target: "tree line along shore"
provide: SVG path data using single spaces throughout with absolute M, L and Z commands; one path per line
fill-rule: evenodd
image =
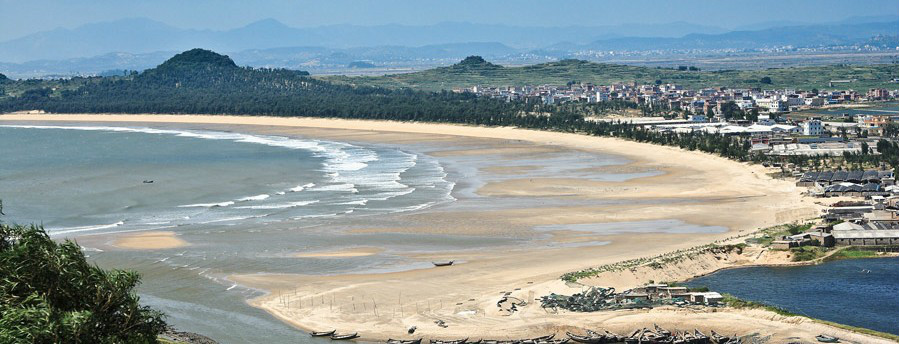
M 619 100 L 595 103 L 543 104 L 539 102 L 508 102 L 465 93 L 420 91 L 408 88 L 387 88 L 371 83 L 335 83 L 311 77 L 308 73 L 296 70 L 238 67 L 229 57 L 206 50 L 195 49 L 178 54 L 155 68 L 123 76 L 78 78 L 63 80 L 31 80 L 15 81 L 0 77 L 0 112 L 40 110 L 51 113 L 133 113 L 214 114 L 315 117 L 428 122 L 486 126 L 501 126 L 615 137 L 711 153 L 739 161 L 779 163 L 787 162 L 797 165 L 811 165 L 834 164 L 833 157 L 811 156 L 776 157 L 752 152 L 750 138 L 701 132 L 676 133 L 655 131 L 620 121 L 593 121 L 587 117 L 623 109 L 640 109 L 646 116 L 671 110 L 660 107 L 649 108 L 632 102 Z M 877 145 L 883 154 L 849 154 L 837 162 L 871 165 L 888 164 L 893 168 L 899 167 L 899 150 L 894 142 L 885 141 Z M 460 63 L 459 69 L 466 73 L 475 67 Z M 895 68 L 889 67 L 882 78 L 893 74 Z M 505 68 L 488 64 L 489 69 Z

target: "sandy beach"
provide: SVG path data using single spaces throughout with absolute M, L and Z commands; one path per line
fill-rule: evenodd
M 303 252 L 294 254 L 293 256 L 299 258 L 341 258 L 360 257 L 371 256 L 383 252 L 383 249 L 372 247 L 359 247 L 336 251 L 325 251 Z
M 766 311 L 664 309 L 589 313 L 548 313 L 534 302 L 535 298 L 552 293 L 568 294 L 582 290 L 580 285 L 567 285 L 558 278 L 566 272 L 698 246 L 769 226 L 816 217 L 820 207 L 804 197 L 791 181 L 770 179 L 767 169 L 702 153 L 616 139 L 518 129 L 375 121 L 297 118 L 175 115 L 36 115 L 14 114 L 0 116 L 0 121 L 50 121 L 147 125 L 173 123 L 205 128 L 238 130 L 247 127 L 262 133 L 298 135 L 340 141 L 398 145 L 426 143 L 450 148 L 433 150 L 427 154 L 448 161 L 476 158 L 489 163 L 478 168 L 479 173 L 500 177 L 475 186 L 475 195 L 493 207 L 433 210 L 396 216 L 401 226 L 354 226 L 343 229 L 348 233 L 426 233 L 444 235 L 485 236 L 533 240 L 541 246 L 506 250 L 462 250 L 450 252 L 411 252 L 403 256 L 421 262 L 456 260 L 458 265 L 375 273 L 330 275 L 248 274 L 228 276 L 229 280 L 270 293 L 249 302 L 284 321 L 304 330 L 358 331 L 364 339 L 411 338 L 405 331 L 412 326 L 419 328 L 414 337 L 447 338 L 517 338 L 593 328 L 624 332 L 655 323 L 674 329 L 716 329 L 726 333 L 770 333 L 773 341 L 812 340 L 815 334 L 827 333 L 862 342 L 879 342 L 875 339 L 799 318 L 786 318 Z M 541 158 L 571 151 L 589 154 L 611 154 L 628 160 L 624 164 L 592 167 L 572 173 L 531 175 L 534 171 L 553 167 L 540 165 Z M 722 266 L 698 263 L 677 274 L 658 276 L 651 273 L 610 275 L 590 280 L 588 284 L 627 288 L 651 281 L 706 273 Z M 584 230 L 572 225 L 632 222 L 665 220 L 705 229 L 685 232 L 665 232 L 646 228 L 613 232 Z M 371 256 L 383 252 L 377 247 L 356 247 L 344 251 L 297 252 L 297 257 L 324 259 Z M 530 303 L 511 315 L 497 308 L 496 303 L 506 291 Z M 138 249 L 154 248 L 140 235 L 118 239 L 113 246 Z M 606 181 L 595 176 L 611 173 L 646 173 L 645 177 Z M 545 205 L 517 206 L 515 199 L 537 199 Z M 159 242 L 178 238 L 157 233 L 150 241 Z M 433 322 L 443 319 L 449 326 L 441 329 Z
M 130 234 L 121 235 L 114 240 L 111 245 L 117 248 L 123 249 L 142 250 L 152 250 L 178 248 L 190 245 L 187 242 L 177 236 L 176 233 L 168 231 L 149 231 Z

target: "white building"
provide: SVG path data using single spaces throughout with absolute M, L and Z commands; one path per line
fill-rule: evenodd
M 770 113 L 782 112 L 787 110 L 787 103 L 779 99 L 769 98 L 762 98 L 755 101 L 758 106 L 767 108 Z
M 770 118 L 770 115 L 759 115 L 758 118 L 757 123 L 761 125 L 770 126 L 776 124 L 774 120 Z
M 816 97 L 813 98 L 805 98 L 805 105 L 814 106 L 822 106 L 826 103 L 824 98 Z
M 802 134 L 808 136 L 820 136 L 823 132 L 823 128 L 822 124 L 820 120 L 811 119 L 804 122 L 800 124 Z

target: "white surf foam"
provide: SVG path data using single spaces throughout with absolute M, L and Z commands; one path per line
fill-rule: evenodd
M 262 205 L 244 206 L 235 207 L 235 209 L 246 209 L 265 210 L 284 209 L 303 206 L 314 204 L 320 202 L 317 200 L 313 200 L 311 201 L 303 201 L 291 202 L 275 204 Z
M 313 183 L 309 183 L 301 185 L 288 189 L 289 192 L 300 192 L 304 190 L 315 186 L 315 184 Z
M 362 199 L 360 200 L 351 201 L 347 202 L 337 203 L 335 204 L 342 205 L 365 205 L 368 203 L 369 199 Z
M 225 201 L 227 202 L 211 203 L 203 203 L 193 204 L 181 205 L 177 207 L 184 208 L 198 208 L 196 207 L 205 208 L 226 207 L 235 204 L 235 202 L 233 201 Z
M 49 228 L 48 231 L 53 235 L 57 235 L 89 231 L 99 230 L 113 228 L 124 225 L 124 221 L 120 221 L 115 223 L 109 224 L 97 225 L 83 226 L 69 227 L 53 228 Z
M 324 191 L 341 192 L 345 192 L 358 193 L 359 192 L 355 185 L 350 183 L 343 184 L 335 184 L 318 186 L 310 191 Z
M 239 202 L 258 201 L 259 201 L 267 199 L 272 196 L 268 194 L 262 194 L 258 195 L 240 198 L 235 201 Z
M 310 201 L 274 203 L 240 207 L 230 207 L 238 202 L 254 202 L 267 200 L 274 195 L 283 196 L 293 192 L 310 191 L 326 191 L 342 193 L 359 193 L 364 191 L 365 199 L 342 203 L 345 205 L 366 206 L 369 200 L 383 200 L 407 195 L 415 191 L 415 187 L 408 185 L 403 180 L 403 174 L 419 163 L 419 155 L 400 151 L 390 151 L 383 157 L 376 150 L 345 143 L 292 138 L 277 136 L 193 130 L 181 130 L 102 126 L 54 126 L 2 125 L 2 127 L 104 131 L 155 134 L 213 140 L 223 140 L 309 151 L 314 156 L 324 159 L 321 170 L 329 181 L 320 185 L 308 183 L 274 193 L 245 197 L 230 201 L 214 203 L 201 203 L 180 205 L 179 208 L 217 208 L 267 210 L 284 209 L 308 205 Z M 441 179 L 430 184 L 448 185 L 452 189 L 453 183 L 445 184 L 446 173 L 438 163 L 439 173 L 422 176 L 428 180 Z M 56 233 L 104 229 L 111 225 L 66 228 Z M 227 217 L 201 223 L 236 221 L 260 216 L 229 217 L 234 214 L 221 214 Z M 388 209 L 401 212 L 433 206 L 433 202 L 400 209 Z M 323 217 L 333 216 L 338 214 L 319 214 Z M 318 217 L 318 215 L 307 215 L 306 217 Z

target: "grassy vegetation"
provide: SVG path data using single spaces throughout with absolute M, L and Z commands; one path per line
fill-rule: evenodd
M 791 253 L 791 260 L 795 262 L 799 262 L 810 261 L 821 258 L 827 254 L 828 250 L 825 248 L 817 246 L 803 246 L 790 249 Z
M 504 67 L 486 63 L 464 63 L 412 73 L 369 77 L 326 76 L 321 78 L 337 82 L 394 88 L 403 87 L 426 90 L 446 90 L 477 85 L 492 86 L 551 85 L 564 85 L 569 82 L 589 82 L 598 84 L 631 83 L 651 84 L 657 81 L 682 85 L 689 88 L 721 87 L 794 88 L 808 90 L 815 88 L 820 89 L 849 88 L 863 90 L 874 87 L 896 88 L 898 85 L 890 80 L 899 77 L 899 64 L 858 66 L 840 65 L 752 70 L 697 71 L 681 71 L 672 69 L 596 63 L 579 60 L 564 60 L 560 61 L 520 67 Z M 854 82 L 829 88 L 830 80 L 857 80 Z M 760 80 L 766 77 L 770 78 L 771 83 L 764 83 Z
M 665 284 L 669 286 L 670 287 L 686 287 L 688 292 L 709 292 L 710 290 L 707 286 L 703 286 L 691 287 L 679 282 L 668 282 L 664 281 L 659 283 L 664 284 Z M 653 284 L 653 281 L 648 282 Z
M 824 320 L 816 319 L 812 318 L 813 321 L 835 327 L 847 330 L 872 336 L 879 337 L 894 341 L 899 342 L 899 335 L 888 333 L 878 331 L 866 328 L 842 324 Z
M 861 250 L 854 247 L 847 247 L 840 250 L 827 258 L 828 261 L 844 259 L 856 259 L 873 258 L 878 256 L 878 253 L 875 251 L 865 250 Z
M 600 266 L 567 273 L 559 278 L 567 282 L 576 282 L 580 279 L 594 277 L 605 272 L 614 272 L 626 270 L 633 270 L 639 267 L 644 266 L 650 267 L 654 269 L 661 269 L 670 264 L 674 264 L 704 254 L 712 254 L 729 253 L 735 250 L 739 255 L 746 246 L 746 244 L 724 245 L 709 244 L 667 253 L 652 257 L 638 258 Z
M 753 238 L 747 239 L 747 243 L 756 244 L 766 247 L 770 245 L 775 240 L 781 237 L 793 235 L 805 232 L 812 228 L 815 224 L 811 223 L 806 223 L 804 224 L 795 223 L 791 224 L 779 225 L 766 228 L 758 232 L 760 236 Z
M 780 315 L 787 316 L 799 316 L 799 315 L 791 312 L 779 307 L 773 306 L 758 302 L 743 300 L 729 294 L 722 294 L 723 298 L 722 302 L 729 307 L 740 309 L 762 309 L 773 312 Z
M 758 302 L 743 300 L 729 294 L 723 294 L 723 302 L 729 307 L 740 309 L 763 309 L 784 316 L 797 316 L 804 317 L 816 322 L 851 331 L 868 335 L 884 338 L 895 341 L 899 341 L 899 335 L 891 334 L 865 328 L 842 324 L 829 321 L 812 318 L 794 313 L 779 307 L 773 306 Z

